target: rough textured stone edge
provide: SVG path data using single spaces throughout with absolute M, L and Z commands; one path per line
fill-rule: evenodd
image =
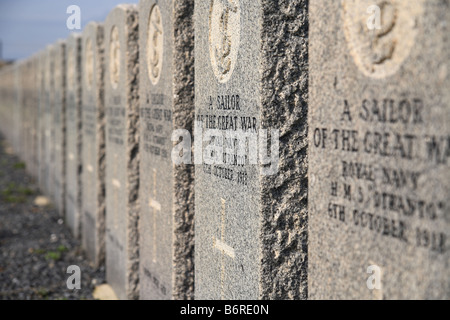
M 105 56 L 104 29 L 102 25 L 95 24 L 96 36 L 97 60 L 96 77 L 97 89 L 96 93 L 97 109 L 97 155 L 97 173 L 96 186 L 97 194 L 96 231 L 97 231 L 96 256 L 95 266 L 98 267 L 105 263 L 106 253 L 106 245 L 105 241 L 106 229 L 106 205 L 105 201 L 106 197 L 106 188 L 105 184 L 106 168 L 106 159 L 105 128 L 106 124 L 105 113 L 104 83 L 105 65 L 104 67 Z
M 44 152 L 43 144 L 44 138 L 44 134 L 43 130 L 44 124 L 45 110 L 43 107 L 44 75 L 45 57 L 44 50 L 39 53 L 38 70 L 37 96 L 38 106 L 38 142 L 38 164 L 37 162 L 38 169 L 37 182 L 40 190 L 42 190 L 43 181 L 44 173 L 44 160 L 43 162 Z
M 194 299 L 194 208 L 195 204 L 194 193 L 194 183 L 195 165 L 180 165 L 174 167 L 174 183 L 173 187 L 174 195 L 174 207 L 173 228 L 174 232 L 173 247 L 173 263 L 174 267 L 173 294 L 173 299 Z M 193 19 L 194 9 L 194 0 L 180 0 L 174 2 L 173 7 L 174 42 L 173 57 L 174 79 L 173 83 L 174 105 L 173 119 L 174 129 L 184 129 L 192 132 L 195 111 L 194 68 L 194 23 Z
M 75 63 L 75 76 L 74 85 L 75 89 L 73 90 L 74 98 L 76 129 L 76 150 L 77 152 L 76 161 L 77 175 L 76 173 L 75 208 L 75 213 L 78 217 L 75 217 L 74 234 L 75 238 L 81 238 L 82 230 L 82 215 L 81 211 L 82 205 L 82 131 L 82 100 L 81 96 L 82 92 L 81 79 L 81 63 L 82 59 L 81 54 L 81 35 L 77 34 L 72 34 L 66 42 L 66 69 L 65 76 L 66 86 L 68 85 L 67 80 L 68 75 L 67 72 L 67 55 L 72 51 L 76 60 Z M 65 184 L 64 206 L 67 207 L 66 203 L 68 194 L 67 188 L 67 184 Z M 64 162 L 65 177 L 67 174 L 67 165 L 68 167 L 67 158 Z M 65 115 L 64 124 L 67 130 L 67 115 Z M 68 98 L 68 90 L 66 87 L 66 98 Z M 67 157 L 66 153 L 67 151 L 67 146 L 65 149 L 65 157 Z M 67 145 L 67 137 L 65 134 L 66 143 Z
M 61 217 L 65 218 L 66 210 L 66 205 L 65 201 L 66 197 L 66 150 L 67 146 L 66 135 L 66 110 L 67 94 L 66 87 L 67 89 L 66 76 L 66 54 L 67 46 L 65 40 L 63 43 L 62 41 L 57 44 L 60 48 L 55 50 L 56 54 L 60 54 L 61 63 L 60 67 L 61 67 L 60 75 L 62 79 L 61 90 L 62 91 L 61 96 L 61 128 L 62 130 L 61 135 L 62 144 L 60 153 L 61 151 L 62 168 L 60 185 L 61 189 L 59 196 L 58 202 L 61 202 L 60 212 L 59 213 Z M 55 143 L 54 139 L 52 142 Z M 56 97 L 53 98 L 56 100 Z
M 309 27 L 308 14 L 309 0 L 261 0 L 262 8 L 262 26 L 261 30 L 262 44 L 262 99 L 261 128 L 280 128 L 280 151 L 279 170 L 276 175 L 261 178 L 261 246 L 262 257 L 260 273 L 260 299 L 307 299 L 307 257 L 308 225 L 307 202 L 308 187 L 307 168 L 307 153 L 308 71 L 308 33 Z
M 77 178 L 76 203 L 78 215 L 78 223 L 75 234 L 78 235 L 78 238 L 81 238 L 82 230 L 81 230 L 83 221 L 82 220 L 82 175 L 83 166 L 82 137 L 82 87 L 81 83 L 82 79 L 82 72 L 81 68 L 82 58 L 81 35 L 76 35 L 73 40 L 74 42 L 74 48 L 76 56 L 77 61 L 76 76 L 75 87 L 76 85 L 75 96 L 76 115 L 77 127 L 76 125 L 77 131 Z
M 39 139 L 38 135 L 39 123 L 39 116 L 38 112 L 39 104 L 38 94 L 39 80 L 39 55 L 35 54 L 33 57 L 33 64 L 34 62 L 33 71 L 34 69 L 33 97 L 34 101 L 33 106 L 33 116 L 34 126 L 33 124 L 34 129 L 33 140 L 34 140 L 33 145 L 33 156 L 32 160 L 33 166 L 32 172 L 33 171 L 32 175 L 35 180 L 37 180 L 39 167 L 38 164 L 38 149 Z
M 30 97 L 30 111 L 29 115 L 30 119 L 30 140 L 31 138 L 30 148 L 29 161 L 28 165 L 29 167 L 28 171 L 35 180 L 37 177 L 37 142 L 38 138 L 37 135 L 38 121 L 37 110 L 38 106 L 37 91 L 38 74 L 37 70 L 38 66 L 38 58 L 37 54 L 35 54 L 29 58 L 29 61 L 31 70 L 29 95 Z
M 128 111 L 127 126 L 128 130 L 127 157 L 128 162 L 127 165 L 128 174 L 127 189 L 128 200 L 127 243 L 127 253 L 128 257 L 127 270 L 127 283 L 126 294 L 128 299 L 139 299 L 139 235 L 138 231 L 139 217 L 139 160 L 139 77 L 139 17 L 137 5 L 120 5 L 119 7 L 125 12 L 127 44 L 126 51 L 127 57 L 126 61 L 127 65 L 126 85 L 127 91 L 127 103 L 130 107 Z

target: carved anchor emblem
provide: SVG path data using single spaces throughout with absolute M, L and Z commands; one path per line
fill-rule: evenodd
M 114 27 L 114 28 L 111 35 L 111 76 L 112 82 L 114 86 L 118 86 L 117 85 L 119 81 L 120 63 L 120 52 L 119 35 L 117 27 Z
M 370 31 L 369 38 L 370 43 L 370 47 L 372 54 L 371 59 L 373 64 L 380 64 L 387 60 L 392 58 L 396 45 L 395 39 L 391 39 L 387 37 L 395 27 L 397 18 L 397 10 L 394 5 L 386 1 L 382 1 L 378 6 L 379 6 L 381 14 L 381 28 Z M 366 30 L 365 28 L 362 30 Z
M 154 31 L 152 37 L 153 46 L 152 55 L 150 59 L 151 69 L 153 70 L 151 70 L 153 77 L 157 78 L 159 75 L 160 71 L 158 66 L 160 61 L 160 56 L 158 50 L 158 42 L 159 38 L 162 34 L 162 31 L 159 26 L 161 23 L 161 16 L 159 10 L 155 10 L 155 15 L 152 15 L 152 20 L 151 22 L 154 28 Z
M 233 0 L 222 0 L 222 4 L 224 7 L 220 17 L 220 23 L 219 28 L 221 36 L 221 39 L 215 49 L 215 56 L 218 66 L 219 71 L 223 76 L 229 73 L 231 69 L 231 60 L 230 56 L 231 50 L 231 39 L 228 33 L 229 15 L 230 11 L 236 13 L 237 11 L 237 7 Z

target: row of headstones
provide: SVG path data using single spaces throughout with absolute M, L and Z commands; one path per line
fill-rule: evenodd
M 76 236 L 80 236 L 88 256 L 97 266 L 106 263 L 107 280 L 121 299 L 195 299 L 450 298 L 450 282 L 448 245 L 450 209 L 450 90 L 449 6 L 443 1 L 376 1 L 372 26 L 369 14 L 372 1 L 281 0 L 141 1 L 138 5 L 121 5 L 114 9 L 103 24 L 90 23 L 81 35 L 73 35 L 27 60 L 0 71 L 1 128 L 55 204 Z

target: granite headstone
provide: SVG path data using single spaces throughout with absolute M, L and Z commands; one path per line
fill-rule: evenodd
M 450 173 L 450 76 L 449 1 L 332 1 L 318 0 L 310 3 L 310 92 L 309 125 L 309 207 L 308 290 L 310 299 L 450 299 L 449 247 Z
M 56 208 L 61 216 L 65 217 L 65 201 L 66 185 L 65 181 L 66 145 L 66 125 L 65 121 L 66 113 L 66 53 L 66 41 L 60 40 L 54 46 L 51 57 L 51 64 L 53 64 L 53 70 L 52 79 L 53 84 L 51 88 L 52 102 L 52 122 L 53 135 L 51 141 L 53 152 L 53 164 L 49 167 L 53 182 L 53 189 L 51 195 Z
M 88 24 L 83 32 L 82 46 L 82 106 L 83 154 L 83 164 L 82 187 L 83 192 L 82 211 L 82 242 L 88 257 L 97 267 L 103 264 L 105 257 L 105 125 L 104 94 L 104 32 L 103 25 L 93 22 Z
M 82 165 L 82 134 L 81 85 L 81 35 L 72 33 L 66 41 L 66 115 L 65 119 L 66 141 L 66 155 L 65 170 L 66 174 L 65 211 L 66 223 L 76 238 L 80 237 L 81 233 L 81 204 L 82 198 L 81 177 L 83 168 Z
M 195 1 L 195 124 L 194 151 L 195 165 L 195 299 L 306 299 L 307 237 L 306 229 L 307 223 L 307 180 L 306 173 L 308 69 L 308 1 L 292 1 L 213 0 L 209 1 Z
M 46 170 L 46 165 L 45 161 L 46 153 L 46 122 L 45 124 L 46 116 L 45 90 L 46 76 L 46 66 L 47 62 L 46 51 L 44 50 L 39 53 L 38 72 L 38 90 L 37 94 L 38 106 L 38 161 L 38 171 L 37 182 L 43 192 L 44 190 L 45 181 L 44 178 Z
M 191 132 L 194 116 L 194 63 L 193 0 L 159 2 L 154 0 L 145 0 L 139 2 L 140 45 L 140 167 L 140 299 L 194 299 L 194 180 L 194 168 L 192 164 L 174 164 L 172 160 L 172 134 L 179 129 Z
M 43 118 L 44 116 L 43 127 L 44 135 L 42 160 L 44 164 L 43 167 L 43 183 L 41 186 L 47 195 L 51 197 L 53 190 L 53 180 L 52 169 L 54 165 L 54 146 L 53 141 L 54 137 L 54 124 L 52 115 L 54 95 L 53 87 L 54 85 L 54 74 L 55 62 L 53 58 L 54 45 L 49 45 L 44 52 L 45 59 L 44 72 L 44 79 L 43 92 L 41 97 L 42 101 L 41 109 L 44 113 Z
M 106 272 L 107 280 L 114 290 L 119 299 L 134 299 L 138 297 L 139 283 L 139 268 L 138 225 L 139 217 L 138 200 L 139 178 L 139 110 L 138 83 L 139 79 L 138 18 L 137 5 L 120 5 L 109 14 L 105 22 L 105 81 L 106 147 L 106 176 L 105 180 L 106 192 Z

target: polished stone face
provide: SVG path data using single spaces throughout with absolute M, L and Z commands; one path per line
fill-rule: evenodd
M 429 2 L 419 1 L 406 5 L 403 1 L 382 2 L 358 1 L 316 1 L 311 3 L 310 49 L 309 154 L 309 207 L 308 287 L 310 299 L 403 299 L 448 298 L 449 292 L 448 250 L 449 226 L 448 217 L 450 182 L 448 155 L 450 79 L 446 64 L 449 59 L 449 44 L 447 32 L 441 22 L 449 19 L 449 9 Z

